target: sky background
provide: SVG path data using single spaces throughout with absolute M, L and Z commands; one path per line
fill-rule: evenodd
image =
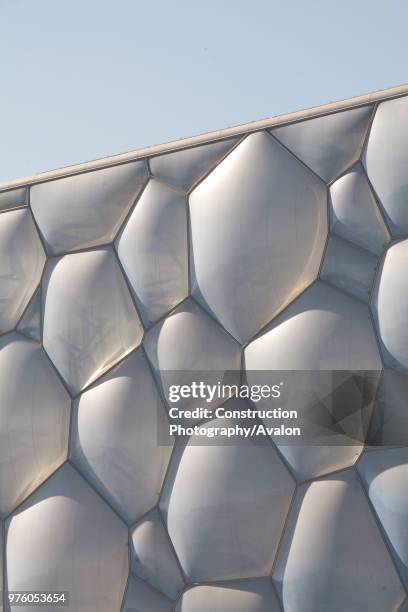
M 268 0 L 66 0 L 0 0 L 0 182 L 43 171 L 293 111 L 401 84 L 408 82 L 408 2 L 404 0 Z

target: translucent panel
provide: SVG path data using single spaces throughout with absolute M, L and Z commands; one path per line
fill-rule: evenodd
M 26 336 L 39 342 L 41 338 L 41 295 L 40 290 L 37 290 L 25 312 L 18 326 L 18 331 L 19 331 Z
M 270 131 L 307 165 L 323 179 L 328 183 L 359 158 L 372 112 L 373 106 L 366 106 L 299 122 L 276 128 Z
M 0 216 L 0 301 L 1 305 L 0 314 L 0 333 L 7 332 L 14 328 L 29 302 L 40 280 L 45 261 L 45 254 L 43 249 L 30 213 L 27 208 L 3 213 Z
M 353 298 L 325 284 L 318 282 L 309 289 L 297 300 L 292 304 L 266 329 L 264 333 L 247 347 L 245 353 L 246 367 L 251 370 L 380 370 L 382 366 L 369 314 L 368 308 Z
M 168 182 L 182 190 L 187 191 L 204 175 L 211 170 L 234 145 L 239 139 L 235 138 L 229 140 L 221 141 L 182 150 L 152 158 L 149 162 L 152 174 Z
M 365 453 L 359 463 L 359 470 L 362 475 L 367 487 L 368 493 L 387 536 L 390 549 L 397 564 L 406 588 L 408 588 L 408 448 L 397 449 L 372 452 Z
M 331 228 L 334 233 L 370 251 L 375 254 L 380 255 L 389 241 L 389 235 L 374 198 L 365 175 L 359 164 L 349 172 L 333 183 L 330 189 L 331 221 Z
M 173 608 L 173 603 L 163 595 L 146 583 L 131 576 L 129 580 L 123 612 L 172 612 Z
M 218 585 L 208 586 L 210 585 L 197 586 L 185 592 L 182 598 L 176 607 L 175 612 L 206 612 L 210 611 L 215 612 L 280 612 L 280 608 L 272 585 L 269 580 L 233 582 L 234 583 L 222 583 Z
M 147 179 L 147 169 L 144 161 L 139 161 L 67 177 L 32 186 L 30 193 L 30 201 L 33 212 L 46 243 L 48 252 L 52 254 L 59 254 L 81 248 L 100 245 L 112 241 L 128 211 L 140 192 Z
M 128 566 L 127 528 L 70 465 L 66 464 L 26 501 L 17 514 L 7 521 L 7 571 L 8 587 L 10 591 L 67 591 L 69 595 L 69 610 L 73 612 L 110 612 L 120 610 L 127 578 Z M 43 609 L 43 607 L 22 606 L 17 609 L 23 612 Z
M 363 449 L 373 409 L 373 403 L 378 384 L 379 372 L 323 371 L 293 371 L 282 372 L 267 370 L 263 372 L 247 370 L 247 381 L 251 386 L 270 384 L 271 379 L 282 381 L 282 392 L 279 400 L 271 398 L 256 402 L 256 408 L 262 411 L 275 409 L 277 400 L 282 410 L 296 411 L 296 417 L 283 419 L 261 417 L 267 427 L 299 427 L 302 435 L 298 438 L 272 434 L 272 438 L 298 481 L 303 481 L 354 465 Z M 265 368 L 269 364 L 265 358 Z
M 377 445 L 382 446 L 391 445 L 404 445 L 408 447 L 408 373 L 387 369 L 383 373 L 377 394 L 373 416 L 371 423 L 368 442 L 371 445 Z
M 330 283 L 358 298 L 363 301 L 368 302 L 375 275 L 376 268 L 378 264 L 378 258 L 367 251 L 353 246 L 353 245 L 335 236 L 331 236 L 328 243 L 321 273 L 321 279 Z
M 195 284 L 194 293 L 205 307 L 211 310 L 226 329 L 240 341 L 246 341 L 312 282 L 317 275 L 324 247 L 327 229 L 326 192 L 323 184 L 267 133 L 257 133 L 249 136 L 195 189 L 190 197 L 192 244 Z
M 135 295 L 142 316 L 146 325 L 156 320 L 169 311 L 187 296 L 188 292 L 187 210 L 185 197 L 180 196 L 177 192 L 158 181 L 152 180 L 144 191 L 120 236 L 117 242 L 118 254 Z
M 72 393 L 76 393 L 101 375 L 140 343 L 142 336 L 142 327 L 113 251 L 109 248 L 105 248 L 66 256 L 50 261 L 45 275 L 43 295 L 44 321 L 43 336 L 46 350 L 68 386 Z
M 164 409 L 143 352 L 139 349 L 85 392 L 74 404 L 72 438 L 72 460 L 105 498 L 112 504 L 128 523 L 132 523 L 157 503 L 159 495 L 171 452 L 171 441 L 166 445 L 158 446 L 157 441 L 159 427 L 164 428 L 167 421 Z
M 183 587 L 183 579 L 167 533 L 157 510 L 155 510 L 146 517 L 132 532 L 132 552 L 131 571 L 137 576 L 143 579 L 159 590 L 171 599 L 176 599 Z
M 62 384 L 39 345 L 15 333 L 1 337 L 0 343 L 0 513 L 5 516 L 22 501 L 64 461 L 67 452 L 70 408 L 70 399 Z
M 382 346 L 385 363 L 391 367 L 406 371 L 408 367 L 408 335 L 404 331 L 408 323 L 408 297 L 405 278 L 408 267 L 408 239 L 395 244 L 388 250 L 381 270 L 378 275 L 373 294 L 373 311 Z
M 393 612 L 404 599 L 404 592 L 359 482 L 353 471 L 347 471 L 300 487 L 294 502 L 273 577 L 281 598 L 285 611 L 290 612 L 336 612 L 343 610 L 358 612 L 365 610 L 372 612 Z
M 402 97 L 393 100 L 389 100 L 380 104 L 376 112 L 364 157 L 364 163 L 371 182 L 381 202 L 391 231 L 394 236 L 401 236 L 408 232 L 408 217 L 406 211 L 406 205 L 408 197 L 408 178 L 406 169 L 408 162 L 407 133 L 406 127 L 408 119 L 408 97 Z
M 26 205 L 27 201 L 26 188 L 24 187 L 22 188 L 16 189 L 0 193 L 0 211 L 11 209 L 22 206 Z
M 179 445 L 172 460 L 161 503 L 169 533 L 187 578 L 189 582 L 227 579 L 269 575 L 294 488 L 293 480 L 272 446 L 257 444 L 251 439 L 238 438 L 235 445 L 195 445 L 198 440 L 192 435 L 187 446 Z M 231 426 L 237 422 L 225 418 L 210 422 L 210 426 Z M 243 400 L 231 400 L 229 408 L 242 409 Z
M 216 384 L 223 381 L 227 384 L 239 383 L 241 356 L 240 346 L 191 299 L 185 302 L 168 317 L 149 330 L 146 335 L 144 345 L 148 357 L 154 369 L 157 380 L 163 390 L 164 395 L 168 400 L 170 385 L 190 384 L 194 381 L 202 381 L 208 384 Z M 186 400 L 182 399 L 176 406 L 187 409 L 192 404 L 197 407 L 197 400 Z M 213 407 L 218 405 L 216 399 L 206 407 Z

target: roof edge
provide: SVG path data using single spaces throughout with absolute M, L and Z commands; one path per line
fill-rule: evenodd
M 0 183 L 0 193 L 6 191 L 51 180 L 117 165 L 183 149 L 197 145 L 204 144 L 233 137 L 298 121 L 313 118 L 386 100 L 403 96 L 408 94 L 408 83 L 398 86 L 326 104 L 273 117 L 218 130 L 143 148 L 121 154 L 117 154 L 78 164 L 63 167 L 55 170 L 45 171 L 29 176 Z

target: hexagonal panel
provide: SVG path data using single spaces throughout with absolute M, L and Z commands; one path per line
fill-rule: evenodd
M 158 445 L 158 429 L 169 429 L 164 408 L 142 350 L 139 349 L 91 387 L 74 402 L 72 436 L 72 460 L 101 493 L 130 524 L 157 504 L 172 448 L 172 440 L 166 445 Z
M 128 573 L 128 533 L 126 527 L 112 511 L 72 467 L 67 463 L 33 495 L 6 523 L 7 578 L 9 591 L 67 591 L 69 595 L 69 608 L 76 612 L 110 612 L 120 610 Z M 32 610 L 32 606 L 21 606 L 20 611 L 25 612 Z
M 383 102 L 379 105 L 375 115 L 364 157 L 364 163 L 370 180 L 380 200 L 387 219 L 388 224 L 393 236 L 402 236 L 408 232 L 408 217 L 406 211 L 406 204 L 408 196 L 408 181 L 406 169 L 408 161 L 407 137 L 408 97 L 401 97 L 396 99 Z
M 334 612 L 341 610 L 356 612 L 367 610 L 374 612 L 394 612 L 403 601 L 405 594 L 360 484 L 354 472 L 350 470 L 300 487 L 293 505 L 273 576 L 285 610 L 289 612 L 315 612 L 319 610 Z
M 179 188 L 181 191 L 187 191 L 204 175 L 213 168 L 226 153 L 234 146 L 238 139 L 235 138 L 226 140 L 189 148 L 151 158 L 149 162 L 152 174 Z
M 119 257 L 134 293 L 137 304 L 146 325 L 158 319 L 184 299 L 188 293 L 187 209 L 186 198 L 171 188 L 156 180 L 151 180 L 138 201 L 136 206 L 116 242 Z
M 389 241 L 390 237 L 364 172 L 359 162 L 351 171 L 345 174 L 332 184 L 330 188 L 331 228 L 335 234 L 360 246 L 377 255 L 381 254 Z
M 133 574 L 146 581 L 171 599 L 175 600 L 181 591 L 184 585 L 183 579 L 172 547 L 158 510 L 154 510 L 137 525 L 132 532 L 131 555 L 131 570 Z
M 249 581 L 230 582 L 222 583 L 215 585 L 207 585 L 195 586 L 184 593 L 182 598 L 178 603 L 174 612 L 207 612 L 211 610 L 215 612 L 280 612 L 280 608 L 272 585 L 269 580 L 247 580 Z
M 368 445 L 379 446 L 400 446 L 398 445 L 408 446 L 408 372 L 402 372 L 391 369 L 385 369 L 382 376 L 376 396 L 376 400 L 368 438 Z
M 363 477 L 371 500 L 388 539 L 389 546 L 407 589 L 408 589 L 408 448 L 399 448 L 365 453 L 359 461 L 358 468 Z
M 206 308 L 213 312 L 224 327 L 241 342 L 246 341 L 258 331 L 316 278 L 323 252 L 327 231 L 326 191 L 323 183 L 267 133 L 256 133 L 247 137 L 190 195 L 192 251 L 194 279 L 193 293 Z
M 169 390 L 171 385 L 190 384 L 195 381 L 210 384 L 216 384 L 223 381 L 227 384 L 239 383 L 241 356 L 241 349 L 237 342 L 230 336 L 199 307 L 193 300 L 189 299 L 180 306 L 168 317 L 149 330 L 146 335 L 144 345 L 148 357 L 154 369 L 156 378 L 163 391 L 164 397 L 169 400 Z M 187 409 L 192 404 L 197 405 L 197 400 L 181 399 L 177 406 Z M 219 404 L 217 396 L 207 407 L 212 408 Z
M 272 129 L 271 133 L 275 136 L 325 181 L 329 182 L 337 176 L 360 157 L 364 139 L 373 110 L 373 105 L 364 107 L 348 110 L 298 122 Z
M 23 313 L 40 281 L 45 261 L 45 254 L 30 213 L 28 209 L 21 209 L 0 214 L 0 274 L 1 292 L 0 333 L 8 332 L 14 328 Z
M 12 333 L 0 338 L 0 513 L 4 516 L 8 514 L 20 503 L 64 461 L 67 454 L 70 408 L 70 398 L 39 344 L 28 340 L 19 334 Z
M 141 324 L 115 256 L 111 247 L 64 256 L 50 261 L 45 274 L 43 293 L 43 308 L 44 312 L 43 333 L 44 346 L 72 393 L 76 393 L 92 382 L 139 344 L 143 333 Z
M 235 445 L 196 445 L 197 439 L 192 435 L 187 445 L 179 444 L 173 457 L 163 493 L 161 505 L 169 533 L 188 581 L 192 582 L 219 580 L 266 575 L 270 572 L 285 519 L 294 489 L 294 482 L 270 443 L 257 444 L 251 439 L 245 440 L 238 438 Z M 231 426 L 236 422 L 222 418 L 204 426 Z
M 147 180 L 147 167 L 143 160 L 50 181 L 32 186 L 30 192 L 30 201 L 33 212 L 50 254 L 55 255 L 79 249 L 101 245 L 112 241 L 125 217 Z
M 408 321 L 408 297 L 404 280 L 401 275 L 408 267 L 408 240 L 404 240 L 391 246 L 387 252 L 381 269 L 378 274 L 373 294 L 373 314 L 380 338 L 385 363 L 390 367 L 406 371 L 408 367 L 408 336 L 405 332 Z

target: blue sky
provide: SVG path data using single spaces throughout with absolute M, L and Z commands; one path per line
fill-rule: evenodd
M 408 38 L 407 34 L 408 4 L 403 0 L 296 0 L 204 0 L 108 0 L 0 0 L 0 61 L 1 81 L 0 110 L 0 182 L 38 172 L 292 111 L 408 82 Z

